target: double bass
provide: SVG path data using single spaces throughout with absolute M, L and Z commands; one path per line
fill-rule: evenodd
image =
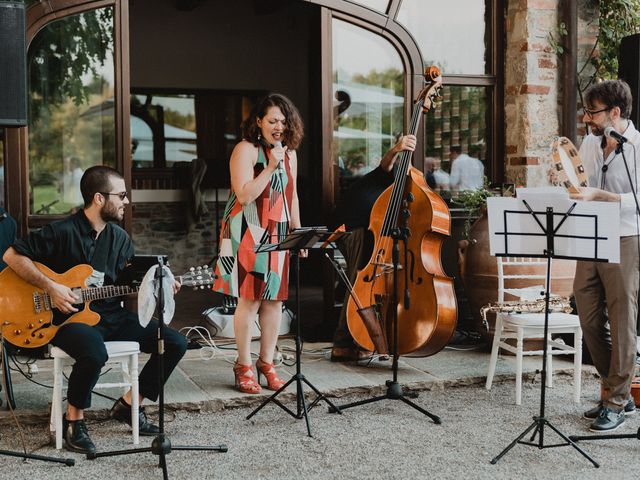
M 426 185 L 423 173 L 411 165 L 412 151 L 403 151 L 395 169 L 394 182 L 378 197 L 371 212 L 369 228 L 374 237 L 374 249 L 366 266 L 358 271 L 347 305 L 347 323 L 354 340 L 364 349 L 386 353 L 387 339 L 393 340 L 393 307 L 397 312 L 397 355 L 429 356 L 439 352 L 449 341 L 455 330 L 457 311 L 453 280 L 444 271 L 441 261 L 442 244 L 451 233 L 451 219 L 448 207 L 441 197 Z M 409 132 L 415 135 L 422 115 L 430 110 L 443 83 L 438 67 L 432 66 L 425 72 L 425 85 L 415 101 Z M 394 272 L 392 255 L 393 237 L 399 227 L 406 233 L 399 256 L 397 302 L 394 306 Z

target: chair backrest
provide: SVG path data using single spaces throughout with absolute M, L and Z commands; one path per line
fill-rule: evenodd
M 545 289 L 546 281 L 546 275 L 547 259 L 543 258 L 509 257 L 497 257 L 498 275 L 498 302 L 503 302 L 506 300 L 532 300 L 544 296 L 540 293 Z M 506 293 L 509 298 L 504 298 Z

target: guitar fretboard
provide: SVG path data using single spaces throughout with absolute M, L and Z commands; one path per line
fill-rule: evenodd
M 78 302 L 78 304 L 97 300 L 118 297 L 138 292 L 138 287 L 109 285 L 109 286 L 81 289 L 79 293 L 81 298 Z M 39 312 L 43 310 L 48 311 L 52 310 L 54 307 L 50 295 L 45 292 L 35 292 L 33 296 L 35 312 Z M 74 293 L 78 294 L 78 291 L 74 289 Z

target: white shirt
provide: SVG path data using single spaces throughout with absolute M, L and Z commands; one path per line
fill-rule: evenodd
M 450 177 L 448 173 L 442 170 L 436 170 L 432 172 L 436 183 L 436 188 L 447 190 L 450 188 Z
M 453 162 L 451 167 L 450 184 L 452 189 L 465 190 L 476 190 L 483 187 L 484 177 L 484 166 L 481 161 L 466 154 L 460 154 Z
M 616 154 L 614 150 L 604 161 L 604 153 L 602 147 L 602 136 L 589 135 L 584 138 L 579 151 L 579 154 L 588 177 L 589 186 L 620 194 L 620 211 L 621 215 L 620 236 L 627 236 L 638 235 L 638 225 L 636 221 L 636 206 L 633 191 L 628 178 L 622 154 Z M 621 134 L 629 140 L 624 144 L 624 154 L 626 158 L 633 183 L 637 193 L 638 177 L 636 169 L 640 152 L 640 134 L 630 120 L 627 129 Z M 603 165 L 607 165 L 606 172 L 602 171 Z

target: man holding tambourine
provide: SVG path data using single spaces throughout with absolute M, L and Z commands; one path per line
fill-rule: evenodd
M 576 200 L 620 202 L 620 264 L 578 261 L 574 282 L 574 290 L 585 341 L 602 380 L 601 399 L 596 407 L 584 412 L 584 417 L 592 420 L 590 430 L 596 432 L 610 432 L 622 425 L 627 415 L 635 412 L 635 405 L 630 393 L 635 370 L 640 254 L 639 219 L 636 213 L 638 184 L 637 166 L 640 149 L 640 134 L 629 119 L 631 112 L 632 98 L 630 88 L 624 81 L 614 80 L 596 84 L 587 91 L 584 100 L 584 121 L 591 131 L 582 142 L 580 154 L 588 180 L 588 187 L 580 187 L 570 196 Z

